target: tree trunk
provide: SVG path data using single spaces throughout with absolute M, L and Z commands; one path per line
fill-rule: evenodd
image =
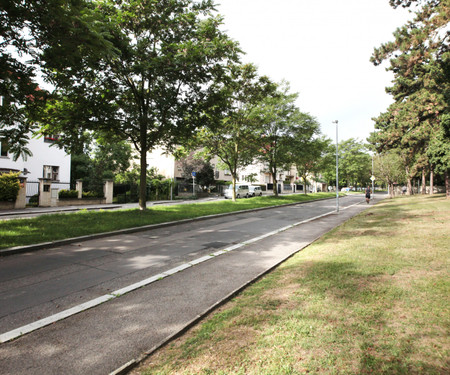
M 422 172 L 422 190 L 421 194 L 426 194 L 426 182 L 425 169 L 423 169 Z
M 145 124 L 141 124 L 140 133 L 140 177 L 139 200 L 139 206 L 140 210 L 146 210 L 147 192 L 147 149 L 147 128 Z
M 146 152 L 145 150 L 141 149 L 140 154 L 140 178 L 139 199 L 139 206 L 140 210 L 145 210 L 146 208 L 146 195 L 147 191 L 146 176 L 147 169 Z
M 406 167 L 407 186 L 407 195 L 413 195 L 412 185 L 411 178 L 409 174 L 409 167 Z
M 273 182 L 273 195 L 276 197 L 278 197 L 278 182 L 276 178 L 276 173 L 274 174 L 272 174 Z
M 412 195 L 414 194 L 412 184 L 411 178 L 407 177 L 407 195 Z
M 388 181 L 389 193 L 390 198 L 394 198 L 395 196 L 394 184 L 393 183 Z
M 232 194 L 232 201 L 235 202 L 236 202 L 236 175 L 234 174 L 232 174 L 232 185 L 233 189 Z
M 446 194 L 446 198 L 449 199 L 450 199 L 450 183 L 448 170 L 446 170 L 445 175 L 445 182 Z
M 434 171 L 432 166 L 431 165 L 430 172 L 430 190 L 429 194 L 432 195 L 434 194 Z

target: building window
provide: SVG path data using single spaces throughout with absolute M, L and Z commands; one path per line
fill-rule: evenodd
M 3 157 L 7 157 L 8 155 L 8 145 L 5 139 L 2 139 L 0 145 L 0 156 Z
M 49 179 L 53 181 L 58 181 L 59 179 L 59 166 L 50 166 L 44 165 L 43 168 L 43 178 Z

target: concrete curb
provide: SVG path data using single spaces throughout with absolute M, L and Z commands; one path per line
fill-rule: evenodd
M 249 286 L 259 280 L 267 274 L 271 272 L 299 252 L 308 247 L 324 235 L 334 229 L 334 228 L 327 232 L 318 236 L 308 244 L 294 251 L 290 254 L 271 267 L 265 270 L 256 276 L 250 279 L 242 285 L 205 310 L 204 312 L 198 315 L 193 319 L 185 324 L 179 331 L 166 338 L 159 343 L 143 353 L 138 357 L 129 361 L 109 374 L 107 375 L 126 375 L 134 368 L 141 364 L 146 359 L 158 350 L 169 344 L 171 342 L 181 336 L 215 310 L 226 303 Z M 353 218 L 353 216 L 338 225 L 337 228 Z M 332 215 L 332 213 L 326 214 L 321 217 Z
M 23 253 L 56 247 L 83 241 L 108 237 L 116 235 L 135 233 L 152 229 L 162 228 L 175 225 L 193 222 L 234 215 L 249 212 L 254 212 L 271 209 L 278 207 L 283 207 L 320 201 L 325 200 L 336 199 L 333 197 L 331 198 L 322 198 L 308 201 L 292 203 L 274 206 L 263 207 L 254 209 L 237 211 L 219 214 L 210 215 L 189 219 L 184 219 L 177 221 L 168 222 L 164 223 L 147 225 L 140 227 L 136 227 L 118 230 L 113 232 L 106 232 L 71 238 L 36 244 L 15 247 L 3 249 L 0 250 L 0 257 Z

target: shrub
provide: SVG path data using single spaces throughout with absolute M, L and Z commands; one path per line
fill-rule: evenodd
M 61 189 L 58 194 L 60 199 L 69 198 L 78 198 L 78 191 L 76 190 L 71 190 Z
M 39 194 L 34 194 L 36 195 L 31 196 L 27 205 L 28 206 L 37 207 L 39 203 Z
M 18 193 L 20 189 L 20 185 L 18 177 L 20 173 L 14 173 L 5 173 L 0 175 L 0 201 L 14 201 L 17 199 Z
M 83 192 L 82 194 L 82 198 L 104 198 L 104 194 L 102 193 L 91 191 L 87 191 L 89 192 Z

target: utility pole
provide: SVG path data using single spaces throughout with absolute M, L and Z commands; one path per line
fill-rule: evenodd
M 338 214 L 339 210 L 339 187 L 338 178 L 339 180 L 338 167 L 338 120 L 333 121 L 331 122 L 336 124 L 336 211 Z

